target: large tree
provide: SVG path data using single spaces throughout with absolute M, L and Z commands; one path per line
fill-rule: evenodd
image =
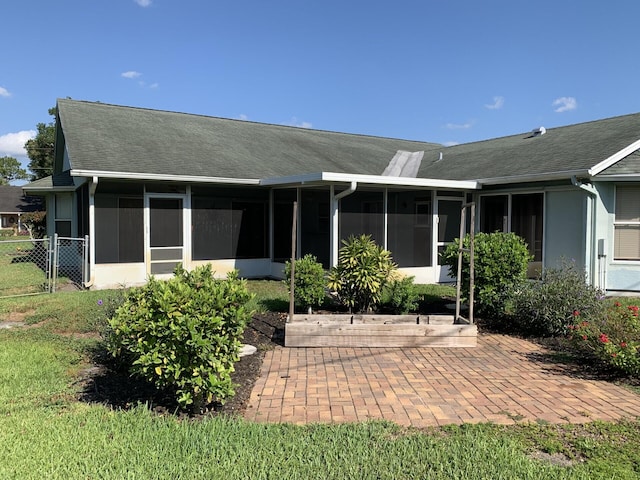
M 27 171 L 22 168 L 20 163 L 15 157 L 5 156 L 0 158 L 0 185 L 8 185 L 15 180 L 26 180 L 30 178 Z
M 57 113 L 56 106 L 48 110 L 49 115 L 53 116 L 53 121 L 47 124 L 43 123 L 37 123 L 37 135 L 25 143 L 25 148 L 30 161 L 28 167 L 31 172 L 31 179 L 36 180 L 53 174 L 54 154 L 55 132 L 55 121 Z

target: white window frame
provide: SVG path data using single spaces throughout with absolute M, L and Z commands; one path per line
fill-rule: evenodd
M 640 255 L 636 258 L 632 259 L 626 258 L 620 258 L 616 256 L 616 231 L 618 227 L 640 227 L 640 221 L 622 221 L 617 219 L 618 213 L 618 188 L 627 188 L 631 187 L 636 189 L 640 196 L 640 184 L 631 184 L 629 185 L 615 185 L 614 196 L 614 205 L 613 236 L 612 234 L 613 244 L 612 250 L 613 256 L 613 261 L 616 263 L 627 263 L 638 264 L 640 261 Z M 639 216 L 640 218 L 640 211 Z

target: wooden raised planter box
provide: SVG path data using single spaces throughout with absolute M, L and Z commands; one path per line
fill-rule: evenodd
M 321 314 L 305 315 L 295 315 L 285 326 L 285 347 L 313 347 L 336 346 L 361 347 L 475 347 L 477 343 L 477 326 L 468 324 L 462 319 L 454 324 L 454 315 L 355 315 L 347 314 L 325 315 Z

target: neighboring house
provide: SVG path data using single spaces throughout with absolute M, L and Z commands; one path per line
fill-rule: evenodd
M 90 285 L 101 287 L 144 282 L 149 275 L 167 275 L 179 261 L 189 268 L 208 262 L 221 275 L 236 267 L 246 277 L 279 277 L 291 250 L 292 204 L 298 201 L 298 254 L 314 253 L 325 266 L 335 265 L 341 240 L 355 234 L 366 233 L 392 252 L 395 262 L 418 282 L 431 283 L 448 279 L 446 269 L 438 264 L 438 253 L 459 234 L 461 205 L 471 200 L 477 203 L 477 228 L 482 231 L 512 231 L 524 237 L 534 258 L 532 269 L 556 266 L 563 258 L 572 259 L 585 268 L 591 283 L 609 290 L 640 291 L 640 114 L 631 115 L 449 147 L 429 143 L 331 132 L 70 100 L 59 100 L 54 175 L 23 187 L 26 192 L 46 196 L 49 233 L 90 237 Z
M 14 229 L 16 232 L 24 230 L 21 220 L 21 217 L 24 213 L 43 210 L 44 206 L 41 198 L 32 196 L 28 196 L 23 193 L 22 188 L 18 186 L 0 185 L 0 228 L 5 229 Z

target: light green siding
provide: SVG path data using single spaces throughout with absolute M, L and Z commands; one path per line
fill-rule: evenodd
M 550 268 L 558 266 L 563 260 L 570 261 L 574 260 L 579 267 L 585 267 L 586 225 L 588 225 L 586 192 L 575 188 L 567 191 L 548 191 L 545 196 L 544 259 L 545 267 Z

